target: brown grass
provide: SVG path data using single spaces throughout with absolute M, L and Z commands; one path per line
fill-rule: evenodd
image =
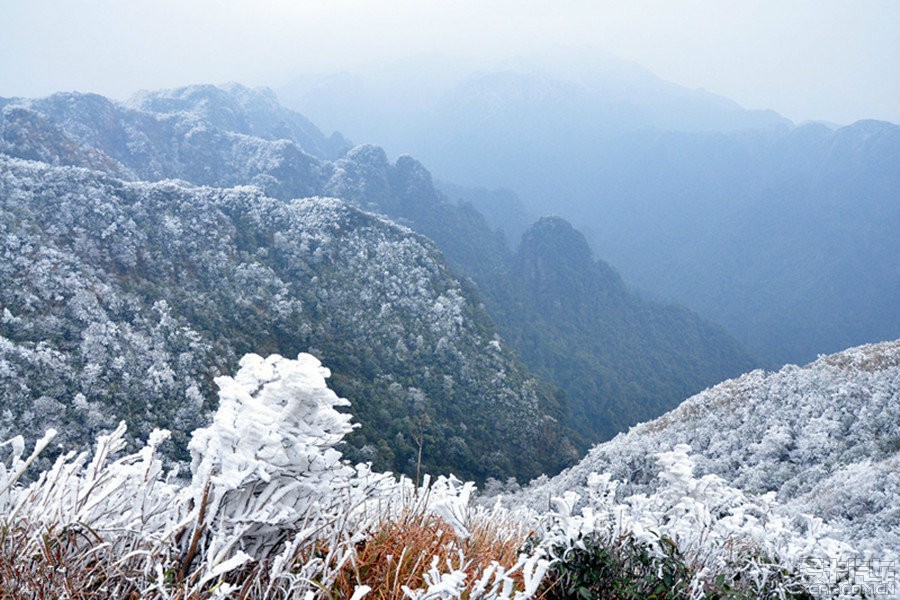
M 494 561 L 506 568 L 512 567 L 517 561 L 522 549 L 532 532 L 513 519 L 505 519 L 497 515 L 483 514 L 470 525 L 471 536 L 465 540 L 464 547 L 465 555 L 472 563 L 473 569 L 467 571 L 470 577 L 477 573 L 481 572 Z
M 496 523 L 485 517 L 470 525 L 470 537 L 461 539 L 449 524 L 439 517 L 421 512 L 407 511 L 397 518 L 383 521 L 366 541 L 359 545 L 354 559 L 341 572 L 332 590 L 332 598 L 349 598 L 357 585 L 369 585 L 372 589 L 366 600 L 394 600 L 404 598 L 402 586 L 417 589 L 425 586 L 424 574 L 428 571 L 435 556 L 443 570 L 449 562 L 467 573 L 467 582 L 472 582 L 494 561 L 508 569 L 517 562 L 519 550 L 527 539 L 527 532 L 504 522 Z M 460 556 L 464 557 L 464 564 L 460 565 Z
M 437 516 L 405 513 L 399 519 L 382 522 L 368 539 L 358 546 L 355 558 L 343 570 L 335 583 L 333 598 L 350 598 L 356 585 L 369 585 L 373 590 L 367 598 L 378 600 L 404 598 L 401 589 L 404 585 L 416 590 L 424 584 L 423 575 L 427 570 L 434 555 L 442 562 L 449 558 L 458 540 L 451 526 Z
M 424 577 L 436 556 L 440 570 L 461 569 L 467 573 L 467 582 L 472 585 L 494 561 L 507 570 L 517 563 L 520 551 L 530 533 L 515 519 L 485 512 L 473 512 L 468 521 L 469 536 L 462 539 L 446 521 L 425 511 L 424 504 L 414 504 L 396 516 L 382 520 L 364 541 L 358 544 L 352 557 L 339 572 L 336 580 L 320 590 L 334 600 L 350 598 L 357 585 L 369 585 L 372 589 L 366 600 L 404 599 L 402 588 L 420 589 L 426 586 Z M 114 547 L 86 525 L 74 524 L 61 529 L 52 527 L 42 530 L 23 521 L 14 525 L 0 524 L 0 600 L 47 600 L 65 597 L 74 600 L 138 600 L 149 583 L 144 557 L 154 549 L 142 547 L 140 538 L 118 538 Z M 199 571 L 195 571 L 192 558 L 197 554 L 197 546 L 192 537 L 185 552 L 155 557 L 164 564 L 168 593 L 177 600 L 201 600 L 208 597 L 215 582 L 198 586 Z M 224 578 L 238 587 L 233 593 L 235 598 L 282 597 L 287 592 L 277 587 L 266 594 L 268 569 L 262 563 L 253 563 Z M 327 543 L 321 540 L 300 548 L 296 559 L 301 565 L 314 556 L 329 555 Z M 522 590 L 521 572 L 511 576 Z M 123 556 L 134 551 L 133 559 Z M 194 525 L 194 533 L 199 527 L 199 520 Z M 183 535 L 192 533 L 188 526 Z
M 138 589 L 131 584 L 126 565 L 122 565 L 99 536 L 86 526 L 75 525 L 59 530 L 52 527 L 41 533 L 23 525 L 0 525 L 0 600 L 40 600 L 64 597 L 76 600 L 111 598 L 124 599 L 139 598 Z

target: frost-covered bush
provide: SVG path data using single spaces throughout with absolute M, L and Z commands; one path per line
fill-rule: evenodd
M 810 589 L 829 593 L 859 574 L 847 570 L 830 573 L 825 587 L 809 588 L 816 580 L 806 561 L 814 558 L 822 564 L 853 553 L 850 547 L 829 537 L 830 531 L 820 520 L 798 516 L 769 495 L 747 494 L 714 475 L 697 476 L 686 445 L 657 455 L 659 484 L 655 491 L 617 499 L 618 483 L 608 474 L 591 474 L 585 499 L 572 490 L 553 500 L 549 512 L 473 504 L 474 485 L 449 477 L 429 478 L 421 485 L 345 461 L 335 447 L 352 428 L 350 416 L 336 409 L 348 405 L 325 384 L 329 373 L 313 356 L 302 354 L 297 358 L 244 356 L 234 377 L 219 377 L 220 404 L 211 424 L 192 433 L 190 478 L 166 471 L 157 451 L 169 433 L 156 430 L 140 451 L 116 458 L 126 446 L 124 424 L 98 440 L 93 453 L 63 452 L 45 472 L 28 473 L 56 433 L 50 430 L 28 455 L 20 436 L 0 446 L 6 457 L 0 464 L 0 597 L 34 597 L 188 599 L 217 598 L 405 598 L 409 600 L 526 600 L 531 598 L 608 597 L 615 598 L 808 597 Z
M 276 355 L 263 359 L 256 355 L 247 355 L 240 362 L 240 369 L 235 377 L 219 377 L 216 382 L 220 389 L 220 403 L 211 426 L 194 431 L 190 445 L 192 457 L 192 489 L 205 497 L 207 518 L 221 529 L 220 537 L 229 540 L 256 557 L 263 555 L 279 539 L 281 530 L 292 530 L 311 511 L 320 511 L 350 497 L 358 484 L 355 470 L 341 461 L 341 454 L 333 446 L 352 430 L 350 415 L 337 412 L 336 407 L 350 405 L 328 388 L 325 382 L 328 372 L 312 355 L 302 354 L 295 361 Z
M 673 450 L 680 444 L 689 444 L 698 476 L 716 475 L 731 487 L 764 497 L 770 492 L 795 514 L 806 513 L 833 525 L 834 535 L 877 560 L 900 560 L 900 477 L 896 474 L 900 458 L 900 340 L 862 346 L 822 358 L 804 367 L 786 366 L 776 372 L 755 371 L 722 383 L 686 400 L 678 408 L 595 447 L 579 465 L 522 493 L 518 500 L 536 507 L 545 506 L 548 498 L 572 490 L 587 498 L 590 473 L 608 473 L 621 483 L 618 492 L 624 496 L 638 494 L 653 495 L 665 481 L 657 476 L 656 453 Z
M 192 457 L 192 483 L 185 489 L 196 516 L 193 527 L 196 546 L 187 551 L 196 553 L 200 565 L 228 565 L 232 569 L 245 562 L 268 567 L 257 576 L 291 589 L 313 580 L 324 586 L 351 555 L 353 546 L 366 531 L 369 517 L 366 503 L 385 494 L 397 484 L 389 476 L 372 474 L 364 464 L 354 468 L 346 463 L 334 446 L 351 430 L 350 415 L 337 412 L 336 407 L 350 405 L 328 388 L 325 380 L 330 374 L 312 355 L 302 354 L 294 361 L 275 355 L 265 359 L 253 354 L 243 357 L 237 376 L 217 378 L 221 402 L 211 425 L 194 432 L 190 445 Z M 297 557 L 318 544 L 319 550 L 297 565 Z
M 548 563 L 537 553 L 499 562 L 482 556 L 476 564 L 465 555 L 476 551 L 490 522 L 509 523 L 506 509 L 490 511 L 468 507 L 473 486 L 448 477 L 417 487 L 407 479 L 372 472 L 366 465 L 350 466 L 335 447 L 351 429 L 350 416 L 335 409 L 348 404 L 327 387 L 328 370 L 309 354 L 296 358 L 245 356 L 235 377 L 219 377 L 220 406 L 210 426 L 194 431 L 190 445 L 192 460 L 190 481 L 166 472 L 156 450 L 169 433 L 157 430 L 139 452 L 115 458 L 125 447 L 125 424 L 99 439 L 93 453 L 63 453 L 50 468 L 26 483 L 23 476 L 56 434 L 50 430 L 27 457 L 21 436 L 4 443 L 10 454 L 0 466 L 0 595 L 18 598 L 52 595 L 92 598 L 204 598 L 208 597 L 299 598 L 325 597 L 340 575 L 348 594 L 360 599 L 373 589 L 364 584 L 357 565 L 360 547 L 388 523 L 416 514 L 448 525 L 444 563 L 431 555 L 416 557 L 419 585 L 402 590 L 408 598 L 458 598 L 464 589 L 471 599 L 527 598 L 535 590 Z M 493 531 L 495 539 L 504 539 L 503 531 Z
M 586 597 L 636 598 L 651 597 L 692 598 L 716 597 L 726 593 L 742 597 L 810 597 L 804 571 L 807 560 L 854 555 L 853 548 L 828 536 L 832 531 L 808 516 L 803 523 L 776 502 L 773 494 L 754 496 L 732 487 L 714 474 L 696 478 L 688 445 L 678 445 L 673 451 L 657 454 L 660 484 L 653 494 L 636 494 L 617 502 L 615 493 L 619 484 L 607 474 L 591 474 L 588 484 L 589 497 L 579 512 L 574 509 L 582 498 L 573 490 L 554 500 L 541 541 L 554 561 L 547 585 L 549 598 Z

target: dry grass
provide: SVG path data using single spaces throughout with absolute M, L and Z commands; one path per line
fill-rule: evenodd
M 464 547 L 466 556 L 475 568 L 468 572 L 470 576 L 482 571 L 494 561 L 507 569 L 513 566 L 517 561 L 524 545 L 534 532 L 527 528 L 520 522 L 511 517 L 505 517 L 490 513 L 479 513 L 470 524 L 471 536 L 465 540 Z
M 822 357 L 820 360 L 829 366 L 845 370 L 858 370 L 873 373 L 900 366 L 900 342 L 895 341 L 864 345 L 838 353 Z
M 433 556 L 437 556 L 442 563 L 453 555 L 458 540 L 451 526 L 437 516 L 405 513 L 398 518 L 382 522 L 368 539 L 359 545 L 355 556 L 340 574 L 335 584 L 333 598 L 350 598 L 356 585 L 368 585 L 373 589 L 368 597 L 375 600 L 403 598 L 402 586 L 414 589 L 424 586 L 423 574 L 427 571 Z
M 493 521 L 488 514 L 477 516 L 470 525 L 470 537 L 461 538 L 448 523 L 437 516 L 423 512 L 406 510 L 399 517 L 382 521 L 366 541 L 358 545 L 355 556 L 341 572 L 332 591 L 331 598 L 349 598 L 356 586 L 365 585 L 373 588 L 366 600 L 394 600 L 404 598 L 402 587 L 417 589 L 427 587 L 424 576 L 435 559 L 440 566 L 452 565 L 466 572 L 468 582 L 472 582 L 488 567 L 495 562 L 508 569 L 515 565 L 529 533 L 512 521 Z
M 41 533 L 23 524 L 0 527 L 0 600 L 33 600 L 67 598 L 74 600 L 119 599 L 141 598 L 138 589 L 132 582 L 140 577 L 140 573 L 129 572 L 132 565 L 111 551 L 110 546 L 88 527 L 76 525 L 59 530 L 51 528 Z

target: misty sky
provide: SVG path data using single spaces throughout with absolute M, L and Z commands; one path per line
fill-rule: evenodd
M 771 108 L 796 121 L 816 118 L 845 124 L 864 117 L 900 121 L 900 3 L 895 0 L 624 1 L 462 0 L 261 0 L 240 2 L 229 0 L 0 0 L 0 96 L 40 96 L 62 90 L 92 91 L 122 99 L 137 90 L 231 81 L 277 88 L 299 74 L 361 68 L 427 52 L 443 55 L 477 68 L 519 54 L 532 54 L 555 45 L 592 47 L 644 65 L 663 78 L 690 87 L 702 87 L 735 100 L 749 108 Z

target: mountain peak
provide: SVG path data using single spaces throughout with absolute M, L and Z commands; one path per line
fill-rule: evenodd
M 541 218 L 524 233 L 516 258 L 516 270 L 530 288 L 560 310 L 563 306 L 576 307 L 594 306 L 603 297 L 608 303 L 627 295 L 627 290 L 619 274 L 609 265 L 602 261 L 595 261 L 584 235 L 563 218 L 551 216 Z
M 523 234 L 519 252 L 522 257 L 542 257 L 554 263 L 566 265 L 571 268 L 590 268 L 593 261 L 590 248 L 584 236 L 578 231 L 566 220 L 557 216 L 543 216 Z
M 209 84 L 196 84 L 175 88 L 151 91 L 143 90 L 135 94 L 127 101 L 128 105 L 153 112 L 172 112 L 192 109 L 202 103 L 220 104 L 235 103 L 246 104 L 253 101 L 267 101 L 273 105 L 278 102 L 273 91 L 267 88 L 258 88 L 254 89 L 235 82 L 230 82 L 221 85 Z
M 295 143 L 306 152 L 319 158 L 334 159 L 344 154 L 349 148 L 349 143 L 339 134 L 333 134 L 329 139 L 311 122 L 304 116 L 280 105 L 274 92 L 268 88 L 252 88 L 233 82 L 220 85 L 201 84 L 165 90 L 139 92 L 127 101 L 127 106 L 143 111 L 160 115 L 183 114 L 195 117 L 220 130 L 274 140 L 286 139 Z
M 346 154 L 343 160 L 350 161 L 363 165 L 378 169 L 387 170 L 390 166 L 388 158 L 384 150 L 379 146 L 372 144 L 361 144 L 349 150 Z

